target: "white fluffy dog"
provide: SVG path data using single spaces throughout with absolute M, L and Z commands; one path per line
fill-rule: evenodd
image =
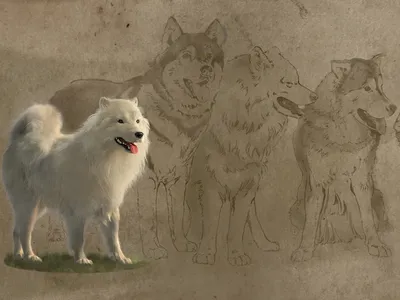
M 36 104 L 27 109 L 16 121 L 11 130 L 9 144 L 3 156 L 3 182 L 14 212 L 14 226 L 13 233 L 15 257 L 33 261 L 41 261 L 31 248 L 31 234 L 36 220 L 45 213 L 47 209 L 56 211 L 63 217 L 68 233 L 69 247 L 74 256 L 75 261 L 80 264 L 93 264 L 84 253 L 84 235 L 85 225 L 90 217 L 99 220 L 110 258 L 123 263 L 132 263 L 121 250 L 119 239 L 119 208 L 123 202 L 126 191 L 143 171 L 149 146 L 149 121 L 144 118 L 138 105 L 138 99 L 111 99 L 102 97 L 99 102 L 99 108 L 83 125 L 77 132 L 67 135 L 61 133 L 62 119 L 60 112 L 53 106 Z

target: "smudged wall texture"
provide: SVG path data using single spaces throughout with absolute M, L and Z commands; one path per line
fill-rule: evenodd
M 400 55 L 397 36 L 400 4 L 395 1 L 313 1 L 309 0 L 239 1 L 76 0 L 54 1 L 0 1 L 0 97 L 0 150 L 4 152 L 12 121 L 32 103 L 52 103 L 62 111 L 65 132 L 76 130 L 95 109 L 101 97 L 137 97 L 150 124 L 151 145 L 145 173 L 134 189 L 130 189 L 120 210 L 119 236 L 126 256 L 149 262 L 145 267 L 133 270 L 92 275 L 29 272 L 4 265 L 0 266 L 2 296 L 9 299 L 191 299 L 398 299 L 400 209 L 398 179 L 400 175 L 399 110 Z M 56 214 L 37 220 L 32 246 L 37 255 L 63 252 L 67 241 L 64 226 Z M 2 184 L 0 219 L 2 244 L 0 254 L 4 257 L 12 251 L 13 214 Z M 86 253 L 102 252 L 99 226 L 88 224 L 85 246 Z

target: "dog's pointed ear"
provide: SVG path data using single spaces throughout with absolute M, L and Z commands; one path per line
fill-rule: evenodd
M 111 102 L 111 99 L 110 99 L 106 97 L 101 97 L 99 101 L 99 106 L 101 109 L 105 108 L 109 106 Z
M 205 30 L 205 35 L 217 43 L 220 47 L 225 43 L 227 36 L 226 30 L 225 29 L 221 24 L 218 19 L 215 19 L 208 27 L 206 31 Z
M 165 27 L 164 32 L 162 39 L 162 41 L 163 45 L 169 46 L 179 38 L 183 33 L 183 32 L 180 26 L 174 17 L 170 17 L 167 22 Z
M 123 91 L 119 94 L 118 93 L 117 98 L 124 99 L 131 99 L 136 95 L 137 91 L 136 87 L 134 86 L 132 86 L 127 89 Z
M 261 48 L 262 47 L 256 46 L 250 50 L 250 62 L 252 71 L 256 73 L 259 72 L 263 71 L 265 68 L 269 68 L 274 67 L 272 63 Z
M 332 60 L 331 63 L 331 69 L 332 71 L 338 79 L 341 79 L 350 72 L 351 68 L 351 62 L 348 60 Z
M 385 57 L 386 55 L 384 53 L 380 53 L 378 54 L 374 56 L 373 56 L 371 60 L 379 66 L 380 66 L 382 61 Z
M 138 99 L 139 98 L 135 97 L 130 100 L 136 105 L 138 105 Z

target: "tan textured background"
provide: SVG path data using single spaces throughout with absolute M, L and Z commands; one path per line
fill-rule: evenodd
M 398 33 L 400 25 L 400 3 L 395 0 L 302 0 L 309 13 L 305 19 L 300 17 L 298 8 L 289 0 L 234 1 L 230 0 L 209 1 L 141 0 L 88 0 L 42 1 L 2 0 L 0 4 L 0 148 L 2 153 L 10 120 L 34 101 L 46 102 L 56 90 L 79 78 L 103 78 L 115 81 L 129 78 L 144 72 L 148 64 L 161 49 L 160 41 L 167 18 L 173 14 L 185 32 L 203 31 L 217 17 L 227 29 L 228 39 L 224 47 L 226 58 L 248 51 L 253 44 L 266 48 L 276 45 L 289 60 L 299 69 L 301 83 L 313 89 L 330 69 L 330 60 L 357 57 L 368 58 L 379 52 L 385 52 L 387 57 L 382 66 L 386 94 L 399 106 L 400 52 Z M 6 299 L 182 299 L 229 300 L 288 299 L 375 299 L 400 299 L 399 281 L 400 267 L 400 206 L 399 202 L 400 152 L 394 140 L 380 147 L 378 154 L 378 185 L 384 194 L 390 221 L 395 230 L 381 238 L 392 248 L 392 258 L 375 258 L 370 256 L 361 241 L 346 245 L 332 245 L 317 248 L 314 259 L 303 263 L 292 263 L 289 256 L 298 244 L 300 235 L 292 229 L 287 213 L 293 201 L 301 175 L 294 159 L 290 138 L 296 122 L 291 120 L 288 133 L 272 155 L 269 171 L 275 175 L 273 181 L 264 182 L 259 209 L 262 222 L 272 240 L 279 241 L 282 250 L 276 253 L 261 253 L 249 239 L 247 248 L 252 255 L 252 265 L 244 267 L 232 267 L 227 263 L 224 249 L 220 247 L 216 264 L 212 266 L 193 265 L 191 253 L 175 253 L 167 232 L 161 231 L 161 242 L 169 249 L 169 259 L 151 263 L 148 267 L 132 271 L 93 275 L 37 273 L 12 269 L 0 264 L 0 299 Z M 133 214 L 122 214 L 121 236 L 123 249 L 128 256 L 141 257 L 137 216 Z M 1 257 L 11 250 L 11 217 L 9 205 L 1 188 L 0 201 Z M 49 242 L 46 235 L 48 218 L 43 218 L 37 225 L 34 234 L 34 248 L 40 252 L 64 248 L 63 242 Z M 95 248 L 97 236 L 88 240 L 88 248 Z M 161 215 L 161 228 L 167 228 L 166 217 Z M 127 199 L 127 207 L 133 207 L 133 199 Z M 397 113 L 388 123 L 392 125 Z

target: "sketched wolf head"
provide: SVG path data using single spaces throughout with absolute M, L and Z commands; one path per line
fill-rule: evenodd
M 175 18 L 171 17 L 168 21 L 165 28 L 162 40 L 167 49 L 156 58 L 150 71 L 147 75 L 157 80 L 155 87 L 158 93 L 162 94 L 165 98 L 169 99 L 170 108 L 184 116 L 194 117 L 199 116 L 210 110 L 213 100 L 219 88 L 224 62 L 224 55 L 221 48 L 226 39 L 226 34 L 225 30 L 217 19 L 210 24 L 205 32 L 201 33 L 184 33 Z
M 397 108 L 388 98 L 383 91 L 383 79 L 380 67 L 383 56 L 381 53 L 368 60 L 359 58 L 355 58 L 348 60 L 335 60 L 331 61 L 331 71 L 316 89 L 317 94 L 326 101 L 321 101 L 321 105 L 318 105 L 318 110 L 329 113 L 332 117 L 344 117 L 351 114 L 363 125 L 381 134 L 385 133 L 386 127 L 385 118 L 392 116 L 395 112 Z
M 250 68 L 253 78 L 258 80 L 260 83 L 255 89 L 266 89 L 265 93 L 259 91 L 255 93 L 268 95 L 268 97 L 272 99 L 275 109 L 286 116 L 299 117 L 303 112 L 299 107 L 317 101 L 317 95 L 303 85 L 299 81 L 299 75 L 297 70 L 281 53 L 279 49 L 275 46 L 267 51 L 263 51 L 258 45 L 250 51 Z

